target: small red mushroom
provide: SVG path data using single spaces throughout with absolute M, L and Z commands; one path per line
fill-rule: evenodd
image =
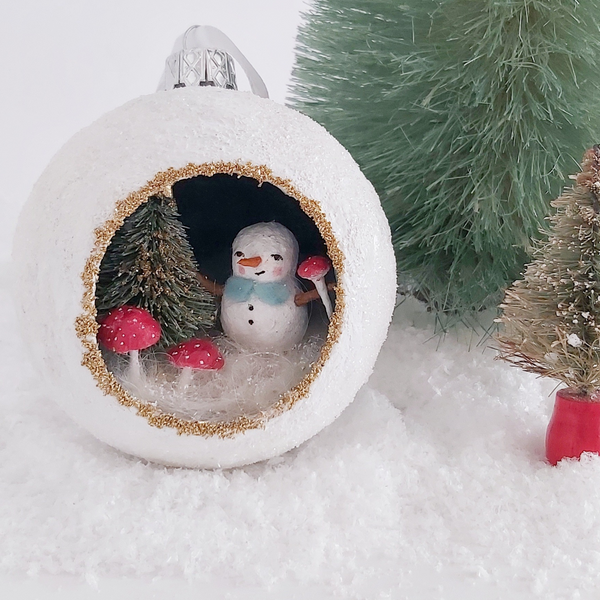
M 196 370 L 205 370 L 216 371 L 221 369 L 224 365 L 224 358 L 216 345 L 207 339 L 194 338 L 181 343 L 167 351 L 167 355 L 170 362 L 175 366 L 182 369 L 182 372 L 177 385 L 178 390 L 188 386 L 191 380 L 192 372 Z
M 309 280 L 313 282 L 322 300 L 328 317 L 330 318 L 332 313 L 332 305 L 328 293 L 324 278 L 331 268 L 331 261 L 326 257 L 317 255 L 306 258 L 299 266 L 296 273 L 302 278 Z
M 161 326 L 146 310 L 133 306 L 126 305 L 112 310 L 102 319 L 97 336 L 98 342 L 108 349 L 119 354 L 129 353 L 130 359 L 129 373 L 132 379 L 139 380 L 140 376 L 139 351 L 157 343 L 161 336 Z

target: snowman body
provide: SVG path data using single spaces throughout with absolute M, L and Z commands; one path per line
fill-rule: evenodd
M 298 257 L 298 244 L 293 234 L 281 224 L 273 222 L 252 225 L 241 230 L 232 244 L 232 262 L 233 274 L 226 283 L 221 306 L 221 323 L 227 336 L 248 350 L 275 352 L 289 350 L 303 339 L 308 323 L 308 312 L 306 306 L 295 306 L 295 296 L 300 290 L 295 274 Z

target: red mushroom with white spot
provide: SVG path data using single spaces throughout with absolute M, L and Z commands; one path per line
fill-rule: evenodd
M 129 372 L 132 380 L 139 381 L 140 377 L 139 350 L 145 349 L 157 343 L 161 336 L 161 326 L 146 310 L 133 306 L 125 305 L 116 309 L 111 310 L 106 316 L 102 318 L 97 336 L 98 342 L 108 349 L 119 354 L 129 353 L 130 359 Z
M 186 387 L 190 384 L 193 371 L 203 370 L 212 371 L 220 370 L 224 365 L 224 358 L 216 345 L 208 339 L 194 338 L 181 343 L 167 351 L 168 358 L 171 363 L 182 370 L 177 386 L 178 390 Z
M 301 278 L 309 280 L 313 282 L 324 305 L 328 317 L 330 318 L 332 313 L 332 305 L 328 293 L 326 284 L 324 278 L 331 268 L 331 261 L 326 257 L 317 255 L 309 257 L 302 262 L 297 269 L 297 273 Z

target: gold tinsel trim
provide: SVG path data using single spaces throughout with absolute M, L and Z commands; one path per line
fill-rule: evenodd
M 75 330 L 85 350 L 81 364 L 90 370 L 99 387 L 104 393 L 115 397 L 122 405 L 133 408 L 153 426 L 175 428 L 178 434 L 227 437 L 252 429 L 263 428 L 266 422 L 288 410 L 309 393 L 311 385 L 318 377 L 341 333 L 344 308 L 344 289 L 340 282 L 344 269 L 344 256 L 334 235 L 330 224 L 318 203 L 302 194 L 289 180 L 278 177 L 266 166 L 225 162 L 190 164 L 180 169 L 171 168 L 159 173 L 143 187 L 117 203 L 112 217 L 96 230 L 94 247 L 81 276 L 85 288 L 81 303 L 83 312 L 75 321 Z M 211 177 L 216 174 L 225 174 L 249 177 L 258 181 L 259 185 L 266 182 L 273 184 L 289 196 L 297 200 L 301 208 L 314 222 L 324 240 L 337 277 L 335 310 L 331 318 L 326 339 L 318 359 L 301 382 L 284 395 L 267 411 L 251 416 L 243 416 L 227 422 L 192 421 L 179 418 L 138 400 L 126 391 L 107 369 L 96 340 L 98 325 L 96 320 L 95 289 L 101 262 L 113 236 L 127 217 L 152 195 L 161 194 L 171 197 L 171 188 L 178 181 L 202 175 Z

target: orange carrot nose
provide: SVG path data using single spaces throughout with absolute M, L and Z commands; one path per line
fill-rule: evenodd
M 239 264 L 246 267 L 250 267 L 254 268 L 259 266 L 260 265 L 262 261 L 259 255 L 255 257 L 247 258 L 243 258 L 239 260 L 238 261 L 238 265 Z

